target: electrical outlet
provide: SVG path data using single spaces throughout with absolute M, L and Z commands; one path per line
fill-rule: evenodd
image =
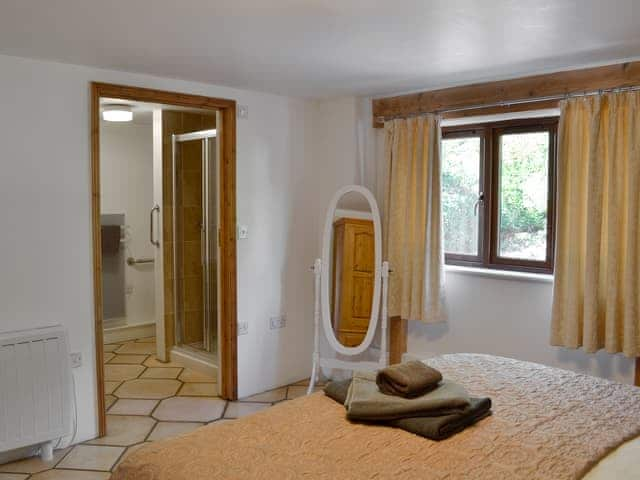
M 238 231 L 238 239 L 247 239 L 248 237 L 248 226 L 246 225 L 238 225 L 237 229 Z
M 237 334 L 240 335 L 244 335 L 248 334 L 248 322 L 238 322 L 237 327 Z
M 269 323 L 270 329 L 277 329 L 284 328 L 286 325 L 286 318 L 283 316 L 277 316 L 273 317 L 270 317 L 270 319 Z
M 82 357 L 81 353 L 77 352 L 70 354 L 71 366 L 73 368 L 77 368 L 82 366 Z

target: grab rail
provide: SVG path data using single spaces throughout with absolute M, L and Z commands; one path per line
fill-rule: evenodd
M 126 261 L 126 263 L 130 266 L 136 265 L 139 264 L 153 264 L 154 262 L 154 258 L 141 258 L 137 259 L 133 257 L 128 257 Z

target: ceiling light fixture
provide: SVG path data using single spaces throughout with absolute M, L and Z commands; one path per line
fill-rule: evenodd
M 102 116 L 103 120 L 110 122 L 127 122 L 132 121 L 133 113 L 131 107 L 127 105 L 106 105 L 103 107 Z

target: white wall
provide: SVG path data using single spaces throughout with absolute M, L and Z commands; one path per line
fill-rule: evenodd
M 627 383 L 633 383 L 634 362 L 621 355 L 613 355 L 602 351 L 595 355 L 586 354 L 582 351 L 549 346 L 552 292 L 552 282 L 481 276 L 447 270 L 445 281 L 446 306 L 448 321 L 442 324 L 426 325 L 419 322 L 409 322 L 408 352 L 419 357 L 427 357 L 436 354 L 463 352 L 486 353 L 526 360 L 576 371 Z
M 632 384 L 634 361 L 623 356 L 600 352 L 596 355 L 586 354 L 581 350 L 573 350 L 549 346 L 549 341 L 552 283 L 500 277 L 483 276 L 447 271 L 445 282 L 447 308 L 449 319 L 446 324 L 428 326 L 417 322 L 409 322 L 408 351 L 415 356 L 424 357 L 435 354 L 458 352 L 477 352 L 508 356 L 573 370 Z M 321 117 L 332 125 L 321 131 L 322 137 L 315 153 L 328 151 L 334 153 L 336 149 L 342 154 L 338 165 L 332 165 L 333 170 L 324 174 L 325 179 L 333 178 L 333 182 L 325 181 L 322 188 L 327 188 L 325 195 L 318 195 L 319 201 L 328 203 L 328 198 L 338 186 L 347 183 L 352 179 L 357 183 L 362 183 L 373 191 L 383 210 L 384 160 L 384 130 L 372 128 L 370 98 L 345 98 L 320 103 Z M 357 174 L 351 176 L 353 169 Z
M 230 98 L 249 106 L 249 118 L 237 123 L 237 164 L 238 222 L 249 225 L 249 238 L 238 242 L 238 320 L 249 323 L 249 333 L 238 338 L 239 394 L 243 396 L 306 377 L 310 369 L 311 321 L 308 307 L 312 304 L 311 278 L 307 269 L 317 252 L 315 230 L 308 227 L 307 208 L 316 204 L 309 193 L 315 182 L 311 151 L 313 107 L 308 101 L 177 80 L 11 57 L 0 55 L 0 143 L 2 147 L 2 172 L 0 176 L 0 219 L 3 223 L 0 238 L 0 330 L 14 330 L 58 323 L 68 328 L 71 350 L 83 354 L 83 365 L 74 371 L 79 399 L 79 440 L 87 440 L 96 434 L 93 295 L 91 259 L 89 81 L 99 81 Z M 268 317 L 283 313 L 287 318 L 286 329 L 268 331 Z
M 100 150 L 101 168 L 101 214 L 125 214 L 125 222 L 126 240 L 123 245 L 125 257 L 144 258 L 154 258 L 154 249 L 149 240 L 149 211 L 153 204 L 153 132 L 151 123 L 117 123 L 101 122 Z M 130 292 L 125 295 L 126 325 L 154 322 L 154 264 L 145 264 L 130 266 L 125 264 L 125 288 Z

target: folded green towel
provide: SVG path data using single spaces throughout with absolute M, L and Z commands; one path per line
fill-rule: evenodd
M 437 387 L 442 378 L 441 373 L 437 370 L 430 367 L 420 361 L 409 361 L 409 362 L 393 365 L 380 370 L 377 374 L 376 378 L 376 382 L 381 392 L 390 395 L 395 395 L 408 398 L 412 398 L 420 396 Z
M 469 395 L 463 387 L 451 381 L 443 380 L 436 389 L 422 396 L 410 399 L 385 394 L 380 392 L 375 382 L 375 374 L 367 372 L 354 372 L 351 384 L 345 402 L 347 410 L 347 418 L 352 420 L 369 421 L 381 421 L 424 416 L 436 416 L 461 413 L 469 406 Z
M 382 424 L 402 429 L 411 433 L 436 441 L 445 439 L 482 419 L 491 414 L 491 400 L 487 398 L 469 398 L 469 406 L 463 413 L 429 417 L 419 417 L 391 420 Z M 352 380 L 329 382 L 324 389 L 325 394 L 339 403 L 344 404 Z

